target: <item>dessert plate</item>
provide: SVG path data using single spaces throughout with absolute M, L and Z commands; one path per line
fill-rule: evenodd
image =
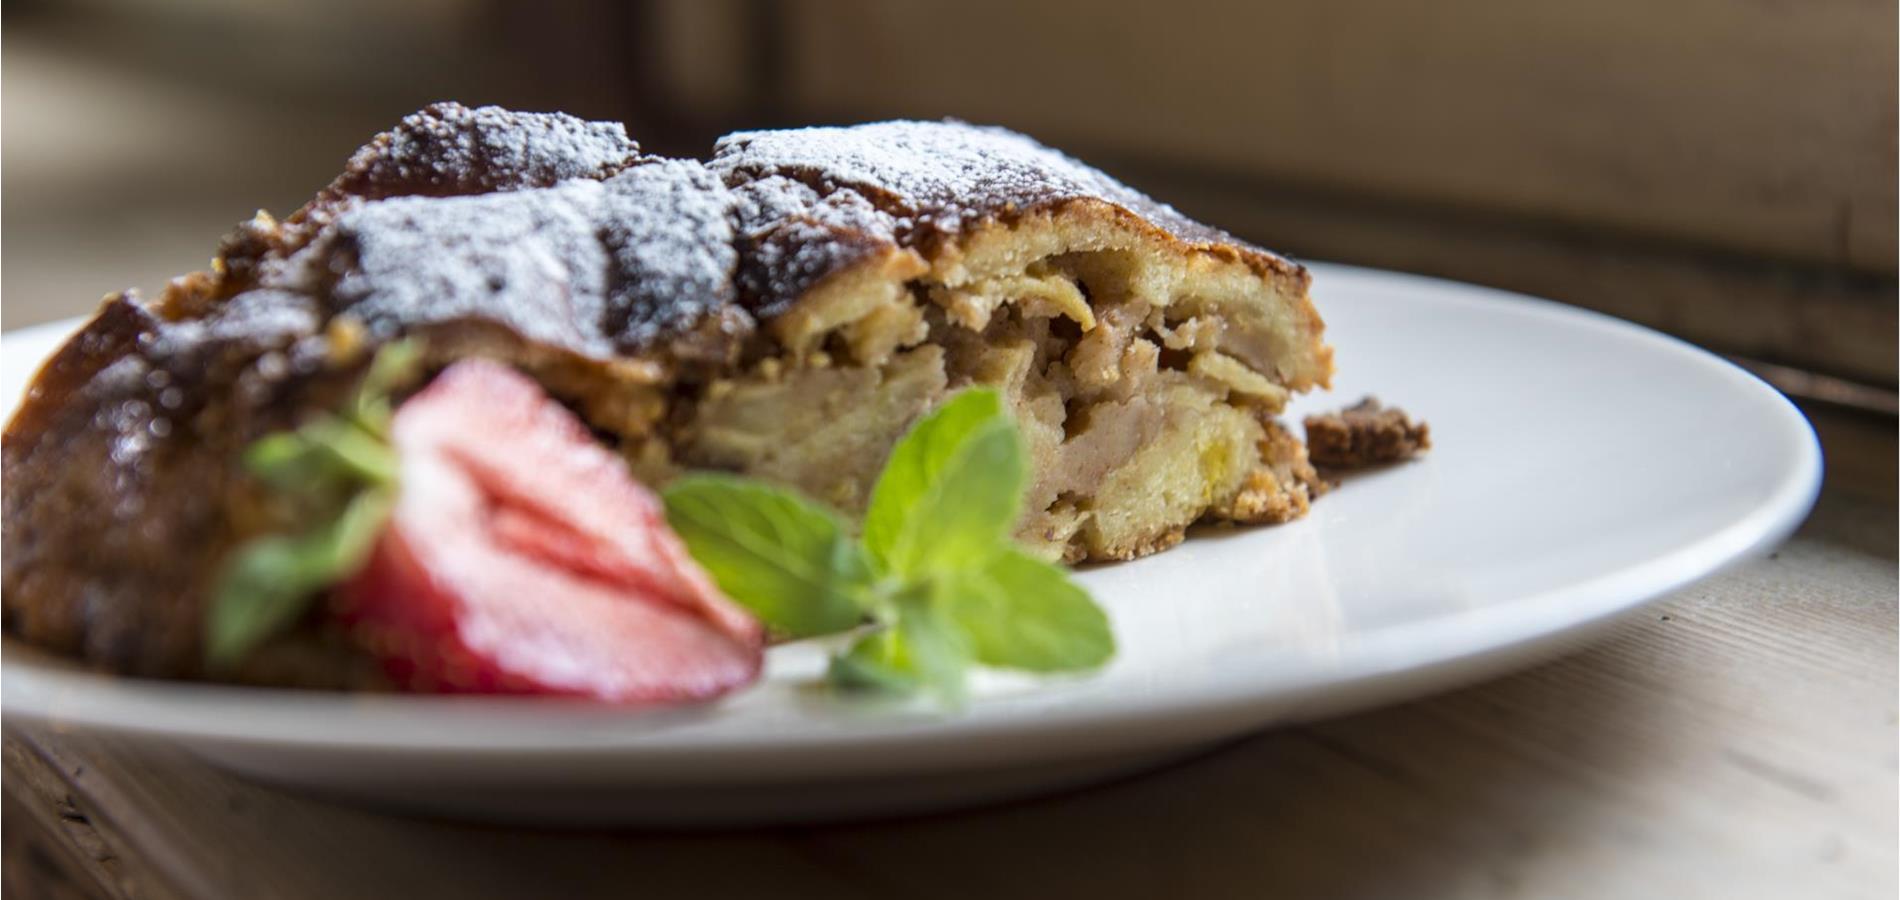
M 1419 695 L 1545 658 L 1616 616 L 1785 538 L 1810 508 L 1820 483 L 1821 459 L 1811 427 L 1790 403 L 1759 380 L 1703 350 L 1622 321 L 1515 294 L 1407 275 L 1316 264 L 1313 289 L 1339 361 L 1335 390 L 1297 402 L 1293 416 L 1377 395 L 1431 421 L 1437 447 L 1419 461 L 1352 477 L 1295 524 L 1199 533 L 1177 549 L 1141 561 L 1087 569 L 1080 578 L 1111 614 L 1122 650 L 1105 671 L 1074 679 L 979 678 L 961 710 L 838 698 L 816 687 L 826 648 L 811 641 L 774 648 L 762 684 L 715 706 L 647 713 L 564 701 L 329 694 L 127 679 L 84 672 L 14 641 L 6 643 L 0 705 L 6 716 L 175 741 L 213 763 L 263 781 L 414 811 L 526 821 L 698 824 L 808 820 L 949 808 L 1072 785 L 1153 764 L 1253 730 Z M 14 401 L 37 364 L 76 322 L 6 334 L 3 397 Z

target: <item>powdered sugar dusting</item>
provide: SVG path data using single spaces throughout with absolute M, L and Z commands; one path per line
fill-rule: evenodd
M 271 257 L 251 289 L 222 302 L 206 318 L 158 325 L 144 334 L 137 355 L 143 362 L 99 374 L 100 395 L 156 400 L 168 384 L 141 390 L 118 379 L 155 375 L 208 347 L 255 348 L 257 372 L 307 371 L 325 317 L 347 311 L 384 337 L 427 325 L 469 320 L 494 322 L 529 340 L 600 358 L 657 351 L 709 319 L 741 309 L 763 319 L 777 314 L 824 278 L 939 234 L 952 234 L 985 220 L 1075 198 L 1100 198 L 1125 206 L 1188 241 L 1232 241 L 1057 151 L 1005 130 L 950 122 L 890 122 L 851 127 L 739 133 L 719 141 L 712 163 L 644 158 L 619 124 L 585 122 L 571 117 L 439 104 L 412 115 L 364 148 L 327 193 L 335 203 L 314 226 L 315 241 L 287 246 L 263 239 L 251 242 Z
M 879 236 L 893 236 L 908 223 L 881 210 L 861 193 L 849 188 L 834 188 L 822 194 L 802 181 L 776 174 L 757 177 L 728 175 L 733 181 L 738 228 L 743 235 L 756 236 L 780 227 L 789 220 L 806 219 L 822 226 L 842 231 L 854 231 Z
M 740 274 L 741 289 L 763 315 L 773 314 L 795 300 L 820 279 L 897 246 L 900 231 L 908 227 L 908 222 L 883 211 L 855 189 L 841 188 L 822 194 L 800 181 L 776 174 L 738 182 L 732 192 L 736 199 L 738 228 L 743 244 Z
M 574 182 L 557 188 L 444 199 L 398 198 L 365 204 L 338 217 L 333 240 L 312 249 L 322 258 L 322 269 L 338 274 L 331 289 L 335 312 L 348 311 L 380 332 L 467 319 L 490 320 L 511 328 L 529 339 L 603 354 L 607 349 L 594 328 L 604 308 L 605 253 L 594 233 L 591 211 L 599 206 L 599 183 Z
M 354 155 L 343 174 L 326 194 L 378 198 L 403 194 L 435 195 L 477 193 L 549 186 L 568 180 L 605 177 L 637 160 L 640 151 L 619 123 L 586 121 L 561 113 L 521 113 L 490 106 L 471 109 L 455 103 L 437 103 L 404 118 L 395 129 L 378 136 Z
M 599 357 L 641 350 L 733 302 L 732 274 L 737 265 L 728 192 L 702 165 L 687 160 L 640 164 L 606 181 L 575 180 L 549 188 L 457 198 L 396 198 L 365 204 L 338 216 L 331 238 L 312 247 L 306 269 L 335 276 L 330 292 L 337 312 L 347 310 L 380 332 L 460 320 L 485 320 L 503 325 L 532 340 Z
M 847 127 L 826 127 L 733 133 L 719 140 L 710 166 L 734 185 L 776 176 L 803 182 L 820 196 L 845 187 L 873 201 L 891 220 L 899 239 L 915 239 L 930 232 L 955 234 L 985 219 L 1078 198 L 1102 198 L 1147 217 L 1180 238 L 1193 242 L 1238 243 L 1230 236 L 1197 223 L 1095 169 L 1012 131 L 957 122 L 894 121 Z
M 738 264 L 734 224 L 735 200 L 718 179 L 699 162 L 667 161 L 635 167 L 605 182 L 606 201 L 599 215 L 601 237 L 608 248 L 614 265 L 607 328 L 625 349 L 649 346 L 712 315 L 735 300 L 734 274 Z
M 221 304 L 206 318 L 174 322 L 152 335 L 147 351 L 154 358 L 163 359 L 185 354 L 202 345 L 245 342 L 260 346 L 282 344 L 317 331 L 321 324 L 316 304 L 309 296 L 278 290 L 257 290 L 238 295 Z
M 739 133 L 720 140 L 712 163 L 632 157 L 638 150 L 617 125 L 444 104 L 421 111 L 362 150 L 332 191 L 355 192 L 334 208 L 320 239 L 282 265 L 265 266 L 264 283 L 323 296 L 333 312 L 348 310 L 382 332 L 469 318 L 496 322 L 529 339 L 595 356 L 648 351 L 730 309 L 775 316 L 820 281 L 872 258 L 1003 215 L 1073 198 L 1099 198 L 1126 206 L 1188 241 L 1230 241 L 1073 159 L 1009 131 L 950 122 L 891 122 L 852 127 Z

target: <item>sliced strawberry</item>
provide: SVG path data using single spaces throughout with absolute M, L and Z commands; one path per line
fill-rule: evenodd
M 631 477 L 621 459 L 597 442 L 580 421 L 515 370 L 487 361 L 466 361 L 450 367 L 396 412 L 391 437 L 401 459 L 401 490 L 391 521 L 364 571 L 337 593 L 337 613 L 399 682 L 416 690 L 566 694 L 623 702 L 672 702 L 710 698 L 756 680 L 762 662 L 763 632 L 756 620 L 721 594 L 667 527 L 657 497 Z

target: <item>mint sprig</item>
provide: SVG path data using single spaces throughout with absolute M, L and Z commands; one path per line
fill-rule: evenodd
M 744 598 L 749 609 L 777 633 L 794 638 L 837 632 L 857 625 L 864 619 L 864 599 L 874 586 L 870 564 L 858 543 L 831 512 L 780 488 L 728 475 L 700 474 L 684 477 L 670 486 L 665 495 L 668 522 L 727 596 Z
M 420 348 L 410 340 L 383 346 L 340 412 L 315 416 L 296 430 L 272 433 L 254 442 L 245 452 L 243 465 L 283 503 L 296 508 L 307 525 L 297 533 L 263 535 L 240 544 L 225 562 L 205 622 L 204 642 L 207 666 L 217 671 L 241 662 L 256 646 L 293 624 L 322 590 L 353 575 L 365 564 L 394 504 L 399 460 L 389 442 L 393 393 L 418 375 Z
M 213 667 L 224 668 L 239 662 L 260 642 L 292 625 L 307 608 L 314 594 L 361 569 L 380 534 L 392 501 L 392 492 L 381 487 L 358 492 L 345 506 L 341 514 L 298 535 L 274 535 L 257 538 L 244 544 L 229 562 L 221 580 L 207 624 L 206 640 L 207 660 Z
M 1025 554 L 1010 538 L 1021 512 L 1028 467 L 1020 434 L 994 389 L 964 390 L 914 426 L 895 447 L 872 492 L 861 541 L 853 538 L 833 512 L 783 488 L 728 475 L 691 475 L 677 481 L 664 492 L 668 518 L 693 555 L 726 593 L 783 636 L 798 637 L 837 632 L 869 623 L 870 630 L 832 660 L 828 676 L 835 684 L 906 692 L 923 689 L 952 704 L 962 699 L 967 671 L 973 664 L 1045 673 L 1100 667 L 1114 654 L 1114 641 L 1108 618 L 1062 568 Z
M 873 490 L 865 518 L 864 543 L 872 558 L 889 572 L 909 577 L 955 572 L 982 565 L 1004 549 L 1021 511 L 1027 473 L 1025 455 L 1016 426 L 1004 411 L 1000 395 L 988 389 L 966 391 L 917 423 L 895 446 Z
M 1058 672 L 1076 667 L 1076 660 L 1106 661 L 1114 652 L 1113 636 L 1105 613 L 1059 568 L 1013 548 L 993 558 L 984 568 L 958 576 L 947 594 L 951 618 L 960 626 L 973 660 L 984 665 L 1038 672 Z

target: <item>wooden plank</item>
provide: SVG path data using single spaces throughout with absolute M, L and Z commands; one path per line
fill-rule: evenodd
M 23 782 L 29 777 L 9 764 L 0 787 L 0 818 L 7 824 L 0 841 L 6 863 L 0 871 L 0 891 L 11 897 L 33 900 L 86 900 L 90 898 L 118 898 L 126 896 L 114 888 L 114 880 L 104 869 L 111 860 L 110 850 L 92 854 L 70 834 L 78 828 L 68 817 L 70 808 L 38 796 L 22 798 Z
M 720 837 L 645 835 L 632 839 L 601 832 L 531 833 L 479 825 L 404 819 L 253 786 L 218 772 L 171 748 L 109 738 L 21 731 L 18 738 L 68 776 L 71 792 L 88 807 L 117 852 L 138 860 L 143 882 L 177 885 L 186 897 L 445 897 L 624 896 L 634 890 L 646 895 L 746 896 L 768 884 L 786 896 L 853 896 L 854 882 L 817 867 L 768 832 Z

